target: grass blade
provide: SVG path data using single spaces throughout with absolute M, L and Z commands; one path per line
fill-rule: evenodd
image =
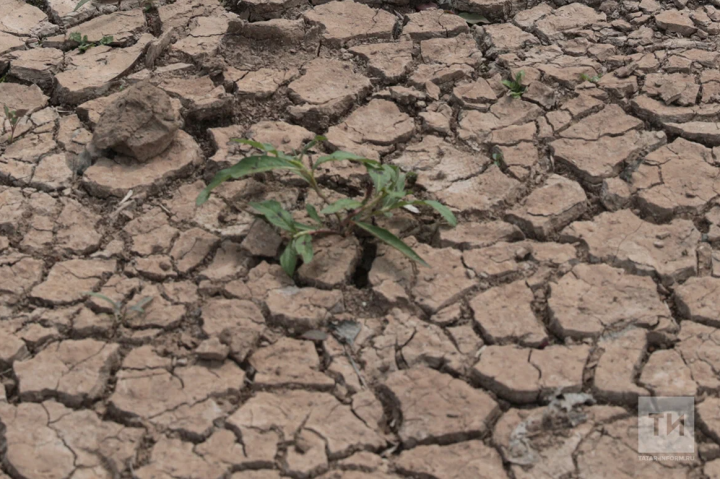
M 355 222 L 356 225 L 399 251 L 409 258 L 425 266 L 429 266 L 420 256 L 399 238 L 394 235 L 389 231 L 371 224 L 360 222 Z
M 119 309 L 119 304 L 107 296 L 100 293 L 90 292 L 85 292 L 84 294 L 100 299 L 108 303 L 112 306 L 113 310 L 115 310 Z
M 269 153 L 277 154 L 278 153 L 275 147 L 271 144 L 259 142 L 249 139 L 232 138 L 230 141 L 251 146 L 259 150 Z
M 230 179 L 235 179 L 254 174 L 279 169 L 293 170 L 298 171 L 297 167 L 287 160 L 265 155 L 260 156 L 251 156 L 243 159 L 233 166 L 219 171 L 210 183 L 201 192 L 196 200 L 196 205 L 199 206 L 207 201 L 212 190 L 224 182 Z
M 145 312 L 144 307 L 146 306 L 153 301 L 154 298 L 150 296 L 146 296 L 146 297 L 141 298 L 137 303 L 129 308 L 131 310 L 136 312 L 143 313 Z
M 73 11 L 73 12 L 77 11 L 83 6 L 89 2 L 91 0 L 80 0 L 76 5 Z
M 326 137 L 320 135 L 316 135 L 314 139 L 309 142 L 303 147 L 301 151 L 301 155 L 306 155 L 308 151 L 312 148 L 318 143 L 324 141 L 328 140 L 327 139 Z
M 455 216 L 449 208 L 441 203 L 437 201 L 431 200 L 414 201 L 413 204 L 416 205 L 424 205 L 429 206 L 436 210 L 450 225 L 454 227 L 457 226 L 457 220 Z

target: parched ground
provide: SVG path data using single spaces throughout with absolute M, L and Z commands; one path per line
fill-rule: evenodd
M 484 15 L 491 23 L 471 26 L 452 13 L 403 0 L 382 2 L 271 0 L 178 0 L 151 8 L 134 0 L 91 2 L 74 12 L 75 0 L 0 1 L 0 104 L 24 114 L 11 145 L 7 120 L 0 141 L 0 439 L 2 479 L 273 479 L 282 477 L 335 479 L 720 478 L 720 11 L 710 1 L 682 0 L 603 1 L 457 0 L 451 7 Z M 291 151 L 317 134 L 328 136 L 321 151 L 348 150 L 418 173 L 413 194 L 442 201 L 456 211 L 460 226 L 447 230 L 430 211 L 400 213 L 383 224 L 412 244 L 433 268 L 418 268 L 396 252 L 364 239 L 321 239 L 313 262 L 289 279 L 277 264 L 283 238 L 248 212 L 247 202 L 274 198 L 302 218 L 306 204 L 320 205 L 320 199 L 285 174 L 264 175 L 225 184 L 199 209 L 193 200 L 215 172 L 248 153 L 228 139 L 247 136 Z M 185 124 L 165 153 L 139 166 L 101 158 L 79 176 L 77 160 L 104 110 L 127 86 L 146 80 L 167 91 Z M 639 461 L 637 451 L 637 398 L 646 395 L 695 396 L 697 455 L 684 461 Z M 333 163 L 320 174 L 328 196 L 363 194 L 363 170 Z M 109 304 L 83 293 L 94 290 L 130 306 L 149 296 L 146 314 L 114 318 Z M 500 81 L 523 71 L 527 91 L 519 100 L 509 96 Z M 80 54 L 70 36 L 75 31 L 96 42 L 109 34 L 113 41 Z M 329 334 L 334 324 L 358 336 L 350 346 Z

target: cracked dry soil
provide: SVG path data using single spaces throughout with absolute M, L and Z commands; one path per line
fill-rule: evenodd
M 11 144 L 9 120 L 0 127 L 0 478 L 25 479 L 331 479 L 720 478 L 720 2 L 693 0 L 457 0 L 456 10 L 483 14 L 490 23 L 470 26 L 456 15 L 408 1 L 177 0 L 90 2 L 75 12 L 75 0 L 0 0 L 0 104 L 24 113 Z M 288 279 L 277 262 L 283 238 L 249 212 L 247 202 L 274 198 L 302 219 L 306 203 L 319 206 L 322 200 L 281 172 L 226 183 L 199 209 L 193 200 L 213 175 L 250 151 L 228 139 L 248 136 L 290 152 L 320 133 L 328 137 L 317 151 L 349 150 L 418 173 L 413 194 L 445 202 L 461 220 L 456 229 L 446 229 L 428 212 L 403 212 L 383 222 L 412 245 L 433 268 L 417 268 L 396 251 L 360 238 L 318 240 L 315 260 Z M 148 159 L 99 158 L 81 175 L 74 174 L 79 155 L 103 123 L 102 112 L 138 84 L 152 84 L 169 95 L 169 103 L 158 104 L 168 131 L 175 132 L 172 116 L 182 117 L 182 127 Z M 637 399 L 649 395 L 696 398 L 696 455 L 684 461 L 638 461 Z M 351 164 L 327 163 L 319 175 L 328 197 L 363 195 L 364 171 Z M 126 305 L 151 296 L 146 312 L 116 323 L 109 304 L 83 293 L 94 290 Z M 312 333 L 346 319 L 362 326 L 352 346 Z M 520 99 L 511 98 L 500 82 L 522 71 L 527 89 Z M 112 41 L 80 53 L 70 34 L 79 32 L 93 43 L 112 35 Z M 590 400 L 559 408 L 570 392 Z

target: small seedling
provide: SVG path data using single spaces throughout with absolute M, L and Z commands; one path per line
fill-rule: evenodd
M 601 75 L 595 75 L 591 77 L 584 73 L 580 75 L 580 80 L 590 82 L 596 84 L 600 81 L 601 77 Z
M 24 114 L 15 110 L 10 109 L 7 105 L 4 105 L 4 113 L 5 117 L 10 124 L 10 135 L 8 139 L 8 144 L 12 143 L 15 137 L 15 133 L 20 120 Z
M 520 98 L 525 92 L 527 87 L 522 84 L 524 77 L 524 71 L 519 71 L 516 75 L 514 80 L 502 80 L 502 84 L 509 90 L 509 94 L 514 98 Z
M 492 152 L 492 158 L 493 162 L 497 167 L 502 169 L 506 166 L 502 152 L 498 150 L 496 150 Z
M 72 32 L 68 38 L 72 41 L 78 43 L 77 49 L 82 53 L 84 53 L 91 48 L 98 45 L 110 45 L 113 41 L 113 36 L 103 36 L 98 43 L 90 42 L 87 35 L 83 35 L 78 32 Z
M 73 12 L 77 11 L 83 6 L 92 0 L 80 0 L 76 5 L 73 11 Z
M 94 46 L 94 44 L 88 41 L 87 35 L 83 36 L 80 32 L 72 32 L 69 37 L 71 41 L 78 43 L 77 49 L 82 53 L 83 53 Z
M 100 293 L 90 292 L 86 292 L 83 294 L 90 296 L 95 297 L 110 304 L 112 308 L 112 312 L 116 322 L 119 323 L 123 323 L 130 312 L 142 315 L 145 315 L 145 307 L 151 303 L 154 297 L 143 297 L 138 302 L 133 305 L 129 305 L 122 302 L 116 302 L 107 296 Z
M 294 275 L 299 256 L 306 265 L 313 259 L 312 238 L 318 235 L 337 235 L 346 236 L 356 231 L 361 230 L 386 243 L 417 263 L 428 266 L 426 262 L 410 247 L 389 231 L 372 223 L 374 218 L 391 216 L 392 211 L 409 205 L 416 206 L 424 205 L 433 208 L 453 227 L 457 224 L 455 216 L 445 205 L 433 200 L 407 200 L 406 182 L 408 175 L 400 171 L 398 167 L 385 164 L 350 153 L 341 151 L 312 160 L 308 153 L 318 142 L 325 141 L 324 137 L 318 136 L 292 155 L 278 151 L 273 145 L 245 139 L 235 139 L 231 141 L 252 146 L 263 153 L 246 157 L 232 167 L 220 171 L 195 200 L 198 206 L 206 202 L 212 190 L 228 180 L 274 170 L 286 170 L 303 179 L 327 205 L 319 211 L 311 204 L 306 204 L 306 210 L 312 224 L 306 224 L 295 221 L 290 212 L 286 211 L 279 202 L 272 200 L 248 204 L 267 221 L 285 232 L 289 239 L 288 244 L 280 258 L 280 264 L 288 275 Z M 331 203 L 319 186 L 316 176 L 319 165 L 336 161 L 348 161 L 363 164 L 372 182 L 367 186 L 364 198 L 343 198 Z
M 146 12 L 150 12 L 156 10 L 157 8 L 153 0 L 145 0 L 142 2 L 143 6 L 143 10 Z

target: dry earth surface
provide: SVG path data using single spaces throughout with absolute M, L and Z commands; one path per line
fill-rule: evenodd
M 24 114 L 10 143 L 10 121 L 0 124 L 0 403 L 1 479 L 273 479 L 282 477 L 331 479 L 720 478 L 720 31 L 720 3 L 716 0 L 547 0 L 456 0 L 452 8 L 484 15 L 491 22 L 471 26 L 452 13 L 403 0 L 336 1 L 258 0 L 93 1 L 74 12 L 75 0 L 0 0 L 0 104 Z M 277 263 L 283 238 L 249 212 L 247 202 L 274 198 L 302 219 L 306 204 L 320 205 L 318 197 L 284 174 L 266 174 L 225 184 L 199 209 L 193 201 L 215 172 L 249 152 L 228 139 L 249 136 L 290 152 L 319 133 L 328 137 L 319 151 L 349 150 L 418 173 L 413 194 L 449 204 L 461 222 L 448 230 L 428 211 L 398 214 L 384 224 L 412 244 L 433 268 L 418 268 L 396 252 L 367 240 L 327 238 L 318 243 L 315 260 L 289 279 Z M 637 398 L 644 395 L 695 396 L 697 453 L 693 461 L 637 461 Z M 120 156 L 100 158 L 78 175 L 79 155 L 95 133 L 119 137 L 128 125 L 104 110 L 139 83 L 165 91 L 154 106 L 152 135 L 141 145 L 112 138 Z M 329 164 L 320 177 L 328 195 L 364 193 L 363 171 L 351 165 Z M 114 319 L 109 304 L 83 294 L 96 291 L 128 305 L 151 296 L 145 313 Z M 351 346 L 317 334 L 345 320 L 360 323 L 359 334 Z M 500 82 L 522 70 L 527 92 L 512 99 Z M 113 41 L 79 53 L 72 32 Z M 567 393 L 583 393 L 583 404 L 568 404 Z

